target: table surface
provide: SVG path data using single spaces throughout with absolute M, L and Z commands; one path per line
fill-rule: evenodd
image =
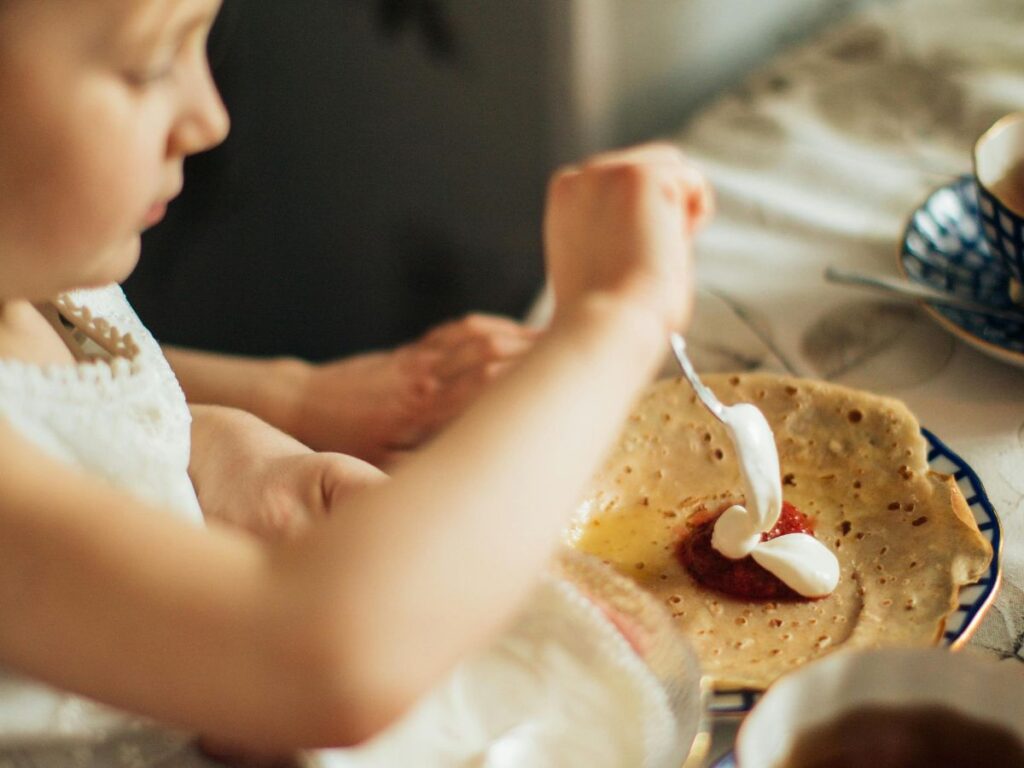
M 698 244 L 700 288 L 695 323 L 687 337 L 698 371 L 766 370 L 834 381 L 902 399 L 925 425 L 977 472 L 1003 527 L 1002 588 L 967 649 L 1024 664 L 1024 370 L 983 354 L 944 330 L 920 306 L 823 281 L 825 266 L 898 277 L 897 257 L 908 218 L 933 190 L 970 171 L 972 143 L 997 117 L 1024 107 L 1024 4 L 1005 0 L 904 0 L 879 4 L 769 64 L 743 86 L 706 109 L 674 138 L 707 173 L 717 190 L 718 215 Z M 712 759 L 730 746 L 735 722 L 717 725 Z

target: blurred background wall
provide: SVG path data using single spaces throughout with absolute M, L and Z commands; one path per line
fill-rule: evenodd
M 542 284 L 541 221 L 546 180 L 555 166 L 598 150 L 675 132 L 693 111 L 742 78 L 767 57 L 853 9 L 857 0 L 227 0 L 210 42 L 214 72 L 234 121 L 226 144 L 187 163 L 185 191 L 161 226 L 146 235 L 141 266 L 125 289 L 160 341 L 261 355 L 294 354 L 314 359 L 399 343 L 440 321 L 475 309 L 520 316 Z

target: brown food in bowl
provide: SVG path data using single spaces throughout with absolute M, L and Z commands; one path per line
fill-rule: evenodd
M 826 723 L 811 728 L 797 736 L 792 749 L 780 768 L 949 768 L 1019 768 L 1024 765 L 1024 743 L 1003 728 L 956 712 L 947 706 L 929 706 L 895 707 L 867 706 L 851 710 Z

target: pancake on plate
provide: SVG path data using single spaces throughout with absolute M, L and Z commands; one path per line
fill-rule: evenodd
M 922 646 L 938 643 L 946 617 L 956 608 L 959 588 L 980 578 L 993 555 L 954 479 L 929 470 L 925 442 L 915 418 L 901 402 L 828 383 L 763 374 L 707 375 L 705 382 L 724 403 L 751 402 L 761 409 L 773 430 L 779 453 L 784 499 L 809 517 L 815 536 L 836 554 L 841 568 L 840 585 L 824 599 L 744 600 L 707 588 L 697 581 L 677 558 L 682 543 L 699 522 L 745 499 L 734 448 L 723 427 L 699 403 L 685 380 L 663 380 L 653 385 L 638 403 L 613 453 L 595 479 L 569 531 L 570 545 L 604 560 L 655 594 L 667 607 L 678 627 L 689 637 L 716 689 L 763 688 L 787 671 L 839 647 Z

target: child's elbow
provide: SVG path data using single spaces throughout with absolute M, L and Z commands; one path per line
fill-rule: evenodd
M 304 668 L 295 678 L 302 681 L 303 690 L 295 691 L 303 701 L 310 728 L 306 735 L 304 747 L 354 747 L 372 739 L 400 719 L 417 700 L 418 692 L 411 690 L 392 674 L 382 674 L 378 667 L 380 659 L 368 659 L 331 633 L 324 633 L 319 639 L 311 632 Z
M 337 691 L 321 698 L 312 716 L 316 724 L 316 732 L 305 746 L 309 748 L 346 748 L 359 746 L 371 740 L 399 720 L 408 708 L 408 703 L 386 701 L 383 697 L 367 696 L 354 696 L 345 691 Z

